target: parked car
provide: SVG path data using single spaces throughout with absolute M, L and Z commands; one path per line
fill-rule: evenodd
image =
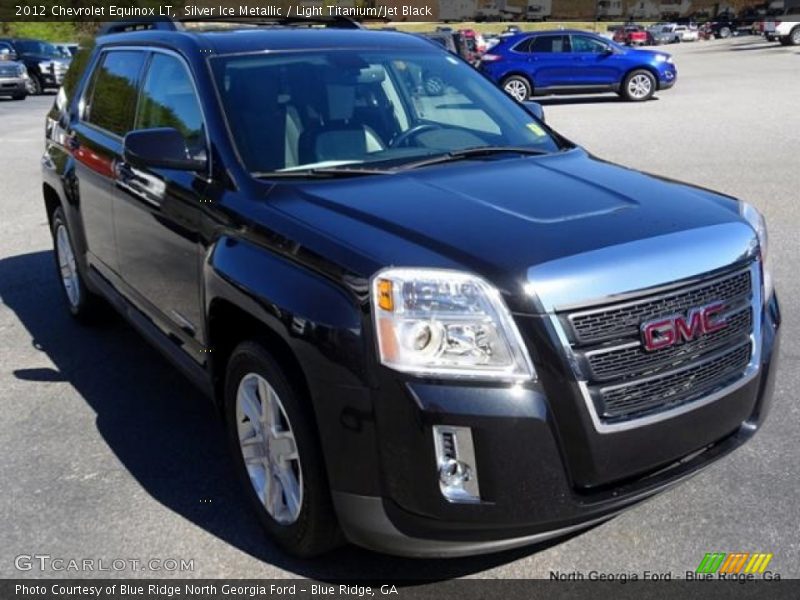
M 673 23 L 657 23 L 657 24 L 647 29 L 648 37 L 648 44 L 653 45 L 659 45 L 677 43 L 682 41 L 681 35 L 676 30 L 677 25 Z
M 613 41 L 629 46 L 638 45 L 646 45 L 648 42 L 648 35 L 646 30 L 642 27 L 638 25 L 627 25 L 614 30 Z
M 747 13 L 740 16 L 736 16 L 732 13 L 721 13 L 714 18 L 708 21 L 704 26 L 706 32 L 716 38 L 722 39 L 726 39 L 734 35 L 747 34 L 753 34 L 755 25 L 758 20 L 758 16 L 753 13 Z
M 674 33 L 679 36 L 679 40 L 682 42 L 689 42 L 698 41 L 700 38 L 699 30 L 685 25 L 676 25 L 674 29 Z
M 15 100 L 24 100 L 27 96 L 27 85 L 28 83 L 27 70 L 24 64 L 16 60 L 16 56 L 8 48 L 4 48 L 0 44 L 0 96 L 8 96 Z
M 772 285 L 766 227 L 755 207 L 731 197 L 613 165 L 563 138 L 535 116 L 542 108 L 515 102 L 464 62 L 416 35 L 364 29 L 339 18 L 324 28 L 291 28 L 292 21 L 281 19 L 280 26 L 187 33 L 177 23 L 147 21 L 152 30 L 102 34 L 67 80 L 47 118 L 42 165 L 44 205 L 53 236 L 56 272 L 67 310 L 80 321 L 91 321 L 103 297 L 210 398 L 223 414 L 234 472 L 266 532 L 286 551 L 301 556 L 320 554 L 346 540 L 380 551 L 415 556 L 462 556 L 536 543 L 599 523 L 692 475 L 751 439 L 768 414 L 777 361 L 780 313 Z M 433 73 L 448 83 L 447 100 L 421 95 L 414 74 Z M 86 340 L 72 330 L 76 357 Z M 124 343 L 106 335 L 98 344 Z
M 79 43 L 69 42 L 57 42 L 53 44 L 64 56 L 70 58 L 75 55 L 78 51 L 79 47 Z
M 795 46 L 800 45 L 800 5 L 784 9 L 782 14 L 765 22 L 764 29 L 764 33 L 768 40 L 773 41 L 778 40 L 783 45 L 790 45 Z
M 627 48 L 595 34 L 571 30 L 558 30 L 517 35 L 503 40 L 482 57 L 479 69 L 517 100 L 523 101 L 534 95 L 616 92 L 628 100 L 641 101 L 649 99 L 657 91 L 671 88 L 676 83 L 677 71 L 671 55 L 658 51 Z
M 4 48 L 26 66 L 28 77 L 28 94 L 39 94 L 48 89 L 56 89 L 60 87 L 70 62 L 54 45 L 40 40 L 29 39 L 0 38 L 0 53 Z

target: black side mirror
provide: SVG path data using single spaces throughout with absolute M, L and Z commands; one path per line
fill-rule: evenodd
M 135 167 L 165 168 L 189 171 L 200 171 L 205 169 L 207 164 L 206 158 L 196 158 L 189 155 L 185 140 L 178 130 L 171 128 L 155 128 L 130 132 L 125 137 L 123 141 L 123 155 L 126 162 Z
M 522 104 L 528 112 L 540 121 L 545 122 L 545 116 L 544 111 L 542 105 L 537 102 L 531 101 L 524 101 Z

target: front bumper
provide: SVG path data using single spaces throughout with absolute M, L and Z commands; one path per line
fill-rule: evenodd
M 663 70 L 663 71 L 659 73 L 659 90 L 664 90 L 669 89 L 673 87 L 677 81 L 677 71 L 674 67 Z
M 555 538 L 609 519 L 621 511 L 688 478 L 752 438 L 768 413 L 776 368 L 780 318 L 778 302 L 774 296 L 764 310 L 759 371 L 748 383 L 704 406 L 655 425 L 595 437 L 587 444 L 557 418 L 550 405 L 566 400 L 551 393 L 554 385 L 518 387 L 476 386 L 402 380 L 387 371 L 377 393 L 360 396 L 348 388 L 348 416 L 343 409 L 337 420 L 353 433 L 336 439 L 336 458 L 326 451 L 334 502 L 343 531 L 350 541 L 377 551 L 410 556 L 460 556 L 499 551 Z M 472 504 L 452 503 L 443 498 L 439 487 L 432 430 L 438 424 L 471 428 L 481 493 L 480 502 Z M 557 370 L 555 356 L 540 356 L 536 366 L 543 381 L 565 378 Z M 590 484 L 585 474 L 603 472 L 610 479 Z M 329 410 L 338 411 L 332 401 L 346 390 L 331 388 Z M 377 450 L 365 455 L 364 439 L 370 439 Z M 570 382 L 560 381 L 561 389 L 567 389 Z
M 26 93 L 27 89 L 26 80 L 24 77 L 18 77 L 14 78 L 0 78 L 0 95 L 16 95 Z

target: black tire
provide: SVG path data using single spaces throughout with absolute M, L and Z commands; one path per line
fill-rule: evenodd
M 636 102 L 641 102 L 651 99 L 657 88 L 657 82 L 653 74 L 646 70 L 642 69 L 638 69 L 631 72 L 625 77 L 622 87 L 620 91 L 620 95 L 629 101 Z M 649 87 L 645 93 L 645 80 L 649 81 Z
M 298 385 L 288 379 L 279 365 L 260 343 L 247 340 L 236 347 L 227 365 L 224 392 L 224 410 L 230 448 L 236 471 L 246 494 L 266 532 L 273 541 L 289 554 L 304 558 L 318 556 L 342 544 L 344 540 L 339 528 L 332 502 L 322 453 L 311 413 L 310 402 Z M 301 468 L 302 499 L 297 519 L 288 524 L 282 524 L 273 518 L 262 503 L 251 482 L 240 446 L 236 405 L 239 386 L 243 379 L 250 374 L 258 375 L 267 381 L 279 398 L 295 440 Z
M 800 45 L 800 26 L 796 26 L 790 33 L 787 39 L 788 39 L 787 45 L 796 46 Z
M 525 76 L 519 75 L 512 75 L 505 78 L 501 84 L 501 88 L 510 96 L 519 102 L 527 100 L 532 96 L 532 86 L 530 82 Z
M 28 95 L 41 95 L 44 90 L 41 80 L 38 75 L 30 75 L 28 82 Z
M 72 316 L 81 322 L 87 324 L 96 322 L 104 313 L 101 299 L 88 289 L 72 242 L 72 236 L 62 209 L 58 206 L 53 213 L 51 231 L 54 244 L 54 261 L 63 297 Z M 67 256 L 62 256 L 58 243 L 59 230 L 63 226 L 64 234 L 74 261 L 74 275 L 73 284 L 75 288 L 74 294 L 70 295 L 62 273 L 62 260 L 68 260 Z
M 726 39 L 730 37 L 731 37 L 732 33 L 731 29 L 728 27 L 721 27 L 719 31 L 719 37 L 722 39 Z
M 25 100 L 27 97 L 27 93 L 21 93 L 23 94 L 18 94 L 12 95 L 12 100 L 18 101 L 21 100 Z

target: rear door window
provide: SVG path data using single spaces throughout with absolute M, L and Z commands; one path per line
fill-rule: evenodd
M 565 53 L 570 52 L 569 37 L 564 35 L 548 35 L 546 36 L 537 36 L 532 38 L 528 51 L 535 53 Z
M 101 58 L 93 77 L 91 88 L 84 100 L 83 116 L 84 121 L 118 136 L 123 136 L 133 128 L 137 101 L 139 80 L 146 54 L 142 51 L 107 51 Z

